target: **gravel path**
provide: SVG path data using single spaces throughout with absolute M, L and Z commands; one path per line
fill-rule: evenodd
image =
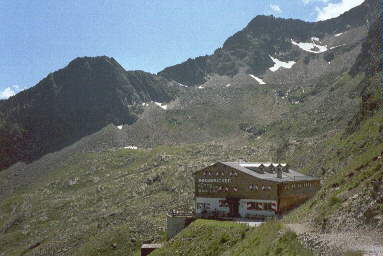
M 301 241 L 308 247 L 315 249 L 321 255 L 337 255 L 342 252 L 351 251 L 359 251 L 363 253 L 363 255 L 370 256 L 383 256 L 383 237 L 377 233 L 360 231 L 359 233 L 353 232 L 331 233 L 318 233 L 311 230 L 308 225 L 302 224 L 287 224 L 286 226 L 293 231 L 297 233 Z
M 256 221 L 244 218 L 238 218 L 233 220 L 236 222 L 242 224 L 246 224 L 251 227 L 256 227 L 262 224 L 263 223 L 265 222 L 263 221 Z

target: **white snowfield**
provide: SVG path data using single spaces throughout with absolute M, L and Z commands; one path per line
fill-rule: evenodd
M 123 126 L 124 125 L 119 125 L 116 127 L 120 130 L 122 130 Z
M 188 88 L 188 86 L 181 83 L 178 83 L 179 86 L 182 87 Z
M 284 68 L 289 69 L 297 62 L 294 61 L 284 62 L 272 57 L 273 56 L 269 56 L 273 61 L 274 62 L 274 66 L 269 68 L 270 71 L 274 72 L 280 69 L 280 68 Z
M 162 103 L 156 102 L 154 102 L 156 105 L 165 110 L 167 110 L 168 106 L 168 105 Z
M 347 44 L 342 44 L 340 45 L 334 46 L 329 48 L 330 50 L 340 47 L 344 46 Z
M 231 86 L 230 82 L 228 85 L 227 83 L 225 87 L 230 87 Z
M 314 39 L 313 37 L 311 43 L 305 43 L 301 42 L 299 43 L 291 39 L 291 42 L 292 44 L 297 46 L 303 50 L 312 53 L 322 53 L 327 51 L 328 50 L 327 45 L 323 46 L 316 43 L 314 42 L 318 40 L 313 40 Z M 319 39 L 317 38 L 315 38 L 315 39 Z
M 129 145 L 129 146 L 124 147 L 124 149 L 129 149 L 136 150 L 139 148 L 137 146 L 133 146 Z
M 147 107 L 145 106 L 149 106 L 149 104 L 144 102 L 143 104 L 142 102 L 142 106 Z
M 198 89 L 204 89 L 204 87 L 203 86 L 199 86 Z
M 339 33 L 337 34 L 333 35 L 336 37 L 337 37 L 341 36 L 343 33 Z
M 249 74 L 250 77 L 256 80 L 259 84 L 263 85 L 266 84 L 263 80 L 255 76 L 256 75 Z

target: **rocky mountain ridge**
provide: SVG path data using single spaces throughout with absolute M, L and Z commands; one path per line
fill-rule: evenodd
M 320 47 L 325 47 L 326 39 L 337 34 L 338 36 L 352 28 L 359 28 L 373 23 L 376 18 L 378 10 L 378 1 L 372 0 L 368 0 L 361 5 L 343 14 L 338 18 L 317 22 L 305 22 L 300 20 L 276 18 L 272 16 L 258 16 L 251 21 L 244 29 L 238 32 L 226 40 L 222 48 L 217 49 L 212 55 L 203 56 L 188 60 L 180 64 L 166 68 L 158 73 L 159 75 L 179 82 L 189 86 L 198 86 L 208 81 L 210 76 L 216 75 L 232 77 L 239 73 L 245 73 L 263 77 L 270 67 L 276 64 L 271 57 L 275 58 L 283 62 L 297 61 L 301 55 L 308 51 L 312 53 L 306 57 L 306 61 L 315 54 L 324 52 Z M 323 54 L 325 59 L 331 59 L 334 54 L 334 49 L 328 48 L 329 52 Z M 296 47 L 297 43 L 304 43 L 303 47 L 309 47 L 303 50 Z M 337 48 L 339 45 L 331 46 Z M 342 64 L 350 63 L 346 61 Z M 293 80 L 296 82 L 302 80 Z
M 35 86 L 18 94 L 3 102 L 0 106 L 0 169 L 7 167 L 17 161 L 31 162 L 49 152 L 53 152 L 71 144 L 84 136 L 94 133 L 111 123 L 117 125 L 134 123 L 137 119 L 137 115 L 142 111 L 141 102 L 166 102 L 171 100 L 181 88 L 178 84 L 152 74 L 141 71 L 127 71 L 112 58 L 103 56 L 78 58 L 69 63 L 65 68 L 50 74 Z

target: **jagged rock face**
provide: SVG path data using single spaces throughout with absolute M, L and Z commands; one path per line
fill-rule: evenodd
M 287 79 L 287 83 L 293 83 L 311 80 L 329 71 L 329 68 L 325 65 L 337 56 L 342 54 L 342 64 L 353 63 L 360 50 L 358 39 L 365 37 L 366 31 L 366 19 L 371 23 L 375 16 L 377 0 L 368 1 L 337 18 L 319 22 L 313 23 L 290 19 L 282 19 L 271 16 L 257 16 L 245 28 L 226 40 L 222 48 L 217 49 L 213 55 L 189 59 L 183 63 L 169 67 L 157 74 L 190 86 L 200 85 L 208 81 L 208 77 L 214 75 L 228 76 L 232 77 L 241 72 L 262 76 L 267 75 L 269 82 L 278 83 Z M 307 66 L 310 57 L 315 59 L 318 54 L 308 53 L 292 43 L 292 39 L 297 42 L 313 43 L 312 38 L 320 38 L 320 46 L 328 45 L 326 52 L 321 52 L 320 59 L 315 66 L 311 65 L 307 70 L 302 67 L 293 73 L 292 78 L 288 74 L 277 78 L 270 77 L 269 68 L 273 67 L 274 63 L 270 56 L 285 62 L 292 61 Z M 330 38 L 350 30 L 354 30 L 352 41 L 336 50 L 340 46 L 330 42 Z M 350 57 L 343 56 L 345 52 L 352 52 Z M 354 32 L 359 27 L 363 28 Z
M 380 21 L 381 17 L 379 20 L 372 24 L 367 37 L 363 43 L 362 52 L 358 57 L 350 72 L 350 73 L 354 75 L 360 72 L 365 72 L 370 74 L 380 72 L 382 71 L 382 61 L 381 63 L 382 55 L 381 49 L 382 45 L 382 25 Z
M 366 77 L 359 87 L 359 90 L 362 101 L 360 109 L 353 119 L 350 122 L 347 128 L 347 133 L 351 133 L 357 129 L 362 121 L 373 115 L 377 110 L 383 106 L 383 100 L 382 96 L 383 88 L 381 75 L 383 67 L 382 60 L 382 25 L 380 21 L 382 16 L 380 16 L 378 20 L 371 26 L 367 37 L 363 43 L 361 53 L 360 53 L 350 71 L 351 76 L 356 76 L 360 73 L 365 73 Z
M 75 59 L 65 68 L 50 74 L 35 86 L 0 104 L 0 152 L 0 169 L 4 168 L 17 161 L 31 161 L 45 154 L 59 149 L 70 144 L 84 136 L 97 131 L 111 123 L 118 124 L 131 124 L 137 119 L 136 112 L 138 103 L 152 101 L 167 102 L 175 95 L 178 86 L 160 77 L 141 71 L 125 71 L 113 58 L 103 57 L 87 58 L 89 57 Z

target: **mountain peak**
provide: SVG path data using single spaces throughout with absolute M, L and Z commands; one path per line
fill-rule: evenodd
M 87 67 L 102 66 L 106 67 L 107 66 L 112 66 L 120 70 L 121 71 L 125 71 L 125 70 L 114 58 L 106 56 L 102 56 L 90 57 L 87 56 L 83 57 L 78 57 L 72 60 L 64 69 L 68 68 Z
M 74 142 L 83 137 L 93 133 L 112 123 L 116 125 L 133 123 L 137 118 L 137 114 L 141 110 L 136 106 L 141 106 L 141 102 L 169 102 L 177 92 L 172 83 L 165 79 L 142 71 L 126 71 L 115 59 L 105 56 L 97 57 L 83 57 L 74 59 L 65 67 L 50 74 L 33 87 L 0 104 L 0 133 L 6 140 L 1 146 L 6 149 L 3 153 L 0 149 L 0 170 L 18 161 L 29 162 L 38 158 L 47 153 L 56 151 Z M 8 129 L 10 125 L 18 129 Z M 2 121 L 9 126 L 2 126 Z M 20 148 L 25 148 L 21 153 Z

